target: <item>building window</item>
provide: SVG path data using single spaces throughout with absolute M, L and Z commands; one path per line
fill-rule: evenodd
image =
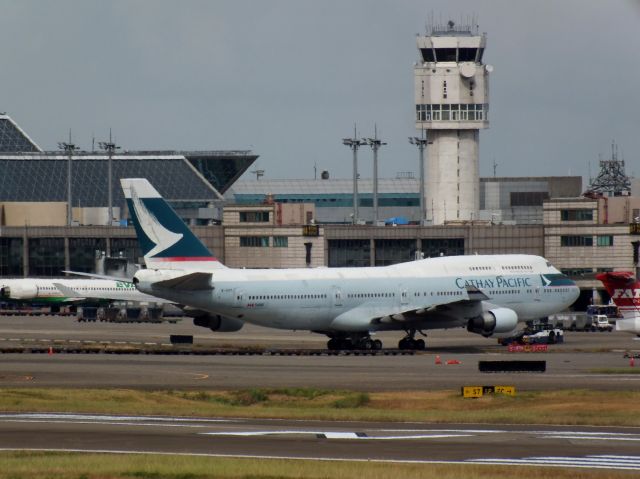
M 598 235 L 597 238 L 597 246 L 613 246 L 613 236 L 611 235 Z
M 288 247 L 288 237 L 284 236 L 274 236 L 273 239 L 273 246 L 276 247 Z
M 564 269 L 560 269 L 561 273 L 567 276 L 574 277 L 582 277 L 586 275 L 589 275 L 593 273 L 593 268 L 568 268 Z
M 543 206 L 543 201 L 549 199 L 549 192 L 510 192 L 510 202 L 512 207 L 521 206 Z
M 251 236 L 244 236 L 240 238 L 240 247 L 269 247 L 269 237 Z
M 375 239 L 375 266 L 384 266 L 403 262 L 407 262 L 415 259 L 415 254 L 417 247 L 416 240 L 408 239 Z
M 370 266 L 371 260 L 371 255 L 370 240 L 349 239 L 341 240 L 328 240 L 328 267 L 361 267 Z
M 586 247 L 593 246 L 593 236 L 569 235 L 566 236 L 561 236 L 561 246 L 566 247 Z
M 239 214 L 239 221 L 242 223 L 254 223 L 269 222 L 269 211 L 241 211 Z
M 0 238 L 0 277 L 23 276 L 23 242 L 22 238 Z
M 32 238 L 28 240 L 29 256 L 29 276 L 59 276 L 65 268 L 65 250 L 63 238 Z
M 454 256 L 464 255 L 464 238 L 426 238 L 422 240 L 422 252 L 425 257 Z
M 69 261 L 71 270 L 80 272 L 93 273 L 96 269 L 96 259 L 98 252 L 106 251 L 106 238 L 69 238 Z
M 593 221 L 593 209 L 572 209 L 570 210 L 561 210 L 561 221 Z

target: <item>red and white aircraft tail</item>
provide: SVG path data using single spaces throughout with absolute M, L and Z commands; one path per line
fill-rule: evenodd
M 598 274 L 594 277 L 602 282 L 623 317 L 616 322 L 616 330 L 640 334 L 640 283 L 632 272 L 607 272 Z

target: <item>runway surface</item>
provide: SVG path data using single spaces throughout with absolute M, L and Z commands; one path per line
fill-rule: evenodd
M 415 463 L 449 462 L 494 465 L 523 465 L 615 469 L 640 471 L 640 428 L 542 427 L 538 426 L 431 425 L 419 423 L 333 422 L 313 421 L 152 417 L 56 414 L 0 414 L 0 449 L 9 449 L 179 454 L 238 457 L 331 460 L 352 460 Z
M 454 463 L 521 466 L 538 466 L 640 470 L 640 428 L 606 428 L 449 424 L 340 422 L 228 419 L 161 418 L 75 414 L 0 414 L 0 449 L 88 451 L 298 459 L 383 461 L 421 463 Z M 511 353 L 491 340 L 460 330 L 430 332 L 427 351 L 411 356 L 173 356 L 89 354 L 0 354 L 0 387 L 70 387 L 227 390 L 262 387 L 300 387 L 376 391 L 456 389 L 463 385 L 515 385 L 518 391 L 565 388 L 636 390 L 640 387 L 640 374 L 611 375 L 594 373 L 594 369 L 630 367 L 624 352 L 640 350 L 640 343 L 629 335 L 617 333 L 566 333 L 564 344 L 550 346 L 548 353 Z M 76 323 L 70 318 L 43 317 L 16 318 L 0 318 L 0 346 L 23 345 L 54 346 L 61 344 L 121 344 L 137 346 L 168 343 L 169 334 L 194 335 L 194 347 L 325 348 L 325 337 L 304 332 L 279 331 L 250 326 L 236 333 L 218 334 L 192 326 L 190 322 L 151 324 Z M 488 374 L 478 372 L 478 360 L 531 359 L 548 361 L 546 373 Z M 379 334 L 386 347 L 395 347 L 403 333 Z M 437 355 L 444 362 L 452 358 L 461 362 L 455 365 L 435 364 Z
M 216 389 L 234 389 L 258 387 L 309 387 L 377 391 L 456 389 L 463 385 L 505 384 L 514 385 L 520 390 L 577 388 L 629 390 L 640 388 L 640 374 L 595 374 L 594 370 L 602 368 L 629 368 L 629 360 L 623 356 L 625 350 L 638 349 L 640 345 L 632 336 L 620 333 L 566 333 L 565 344 L 551 345 L 549 353 L 509 353 L 495 341 L 458 330 L 436 331 L 429 335 L 427 352 L 411 356 L 167 356 L 84 354 L 0 354 L 0 387 L 113 387 L 158 389 L 181 388 Z M 287 348 L 323 348 L 325 341 L 322 335 L 265 329 L 252 326 L 232 334 L 214 333 L 186 322 L 175 324 L 140 324 L 78 323 L 69 318 L 11 318 L 0 318 L 0 345 L 24 343 L 55 346 L 60 341 L 127 343 L 131 344 L 166 343 L 170 334 L 195 334 L 194 343 L 218 346 L 256 346 Z M 547 361 L 547 372 L 531 374 L 478 373 L 478 360 L 533 359 Z M 381 336 L 387 344 L 395 344 L 402 333 L 386 333 Z M 460 361 L 458 365 L 435 365 L 436 355 L 444 362 L 453 359 Z

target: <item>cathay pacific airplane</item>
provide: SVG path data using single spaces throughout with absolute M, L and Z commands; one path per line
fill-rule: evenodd
M 0 279 L 0 299 L 21 302 L 44 303 L 71 303 L 92 300 L 135 301 L 135 302 L 164 303 L 166 300 L 153 297 L 138 291 L 131 282 L 100 279 L 55 279 L 22 278 L 18 279 Z
M 370 338 L 375 331 L 397 330 L 407 332 L 398 346 L 403 349 L 424 349 L 424 340 L 415 338 L 416 333 L 431 329 L 466 327 L 468 331 L 488 337 L 512 332 L 520 321 L 536 319 L 564 310 L 575 301 L 579 293 L 577 286 L 542 257 L 529 255 L 501 255 L 442 257 L 379 267 L 294 269 L 231 269 L 222 265 L 198 239 L 146 179 L 122 179 L 121 183 L 148 269 L 136 272 L 133 281 L 139 291 L 209 312 L 195 321 L 197 325 L 209 327 L 214 331 L 237 330 L 246 322 L 268 327 L 293 330 L 307 330 L 328 335 L 328 349 L 378 349 L 383 346 L 380 340 Z

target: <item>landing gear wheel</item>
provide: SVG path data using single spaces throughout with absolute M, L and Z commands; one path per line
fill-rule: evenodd
M 421 350 L 419 351 L 425 350 L 426 346 L 426 344 L 424 340 L 422 339 L 417 339 L 419 340 L 414 340 L 414 349 L 417 350 Z
M 374 348 L 373 341 L 370 339 L 364 339 L 361 344 L 361 348 L 364 350 L 371 350 Z
M 327 348 L 330 350 L 336 350 L 340 349 L 340 342 L 339 340 L 335 338 L 331 338 L 328 342 L 327 344 Z

